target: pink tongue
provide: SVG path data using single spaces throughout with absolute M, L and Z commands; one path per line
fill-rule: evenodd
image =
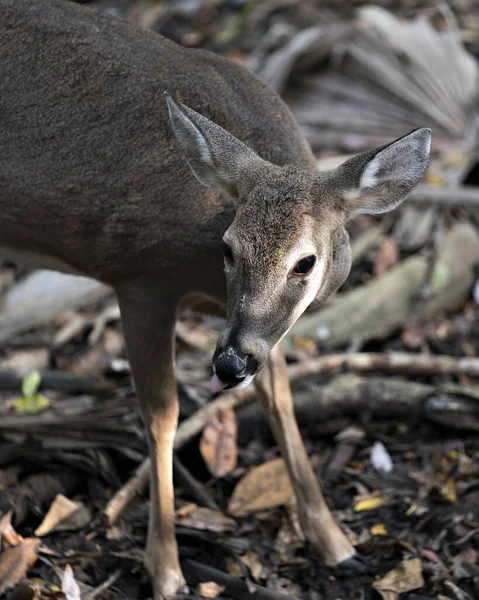
M 214 374 L 210 382 L 210 388 L 213 394 L 219 392 L 224 389 L 227 385 L 228 384 L 223 382 L 216 376 L 218 375 Z

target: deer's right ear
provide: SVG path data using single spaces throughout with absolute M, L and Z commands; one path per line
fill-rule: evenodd
M 246 170 L 263 161 L 250 149 L 235 137 L 221 127 L 210 120 L 184 105 L 173 100 L 169 94 L 165 92 L 165 96 L 173 131 L 183 153 L 194 175 L 204 186 L 214 186 L 234 198 L 238 196 L 238 187 Z
M 428 164 L 431 141 L 431 131 L 425 127 L 414 131 L 388 145 L 365 152 L 348 160 L 330 174 L 334 186 L 341 189 L 341 197 L 338 203 L 338 208 L 348 217 L 358 213 L 376 214 L 390 211 L 399 205 L 422 179 L 426 172 Z

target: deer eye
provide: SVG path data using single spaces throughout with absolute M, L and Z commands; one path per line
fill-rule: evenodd
M 316 257 L 314 255 L 310 255 L 299 260 L 293 270 L 293 274 L 302 276 L 310 273 L 314 266 L 316 261 Z
M 234 264 L 234 260 L 233 253 L 231 248 L 226 242 L 222 241 L 221 244 L 221 248 L 225 259 L 228 263 L 233 264 Z

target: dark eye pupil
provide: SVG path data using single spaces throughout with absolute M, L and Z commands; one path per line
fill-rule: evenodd
M 316 259 L 315 255 L 311 255 L 300 260 L 296 265 L 294 271 L 295 274 L 306 274 L 311 271 L 315 263 Z
M 232 263 L 234 262 L 232 250 L 230 246 L 226 243 L 222 241 L 221 246 L 221 247 L 223 254 L 225 258 L 228 262 Z

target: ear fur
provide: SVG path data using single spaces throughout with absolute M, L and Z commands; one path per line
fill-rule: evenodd
M 184 105 L 173 100 L 166 91 L 165 96 L 173 131 L 183 153 L 193 173 L 204 186 L 214 186 L 232 197 L 237 196 L 237 189 L 241 181 L 241 176 L 248 169 L 252 169 L 264 162 L 249 148 L 234 136 L 221 127 L 210 120 Z
M 346 161 L 336 171 L 331 173 L 336 183 L 341 189 L 341 204 L 349 216 L 359 213 L 376 214 L 387 212 L 397 207 L 423 178 L 428 166 L 431 141 L 431 130 L 426 128 L 421 128 L 410 133 L 386 146 L 365 152 Z

